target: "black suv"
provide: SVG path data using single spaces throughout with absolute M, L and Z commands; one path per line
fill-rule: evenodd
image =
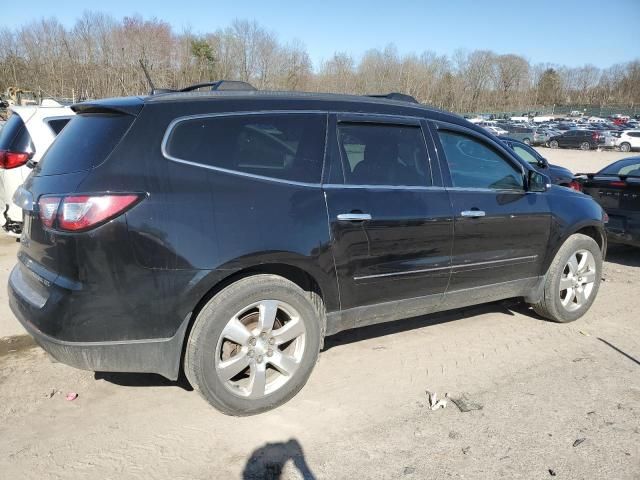
M 569 130 L 561 134 L 550 138 L 547 145 L 552 148 L 563 148 L 567 147 L 572 148 L 579 148 L 582 150 L 589 150 L 598 148 L 605 140 L 603 135 L 599 132 L 588 130 Z
M 549 179 L 520 161 L 501 141 L 460 117 L 404 100 L 337 95 L 232 90 L 178 93 L 101 100 L 74 105 L 76 114 L 14 197 L 26 215 L 17 264 L 9 277 L 10 308 L 39 344 L 60 362 L 95 371 L 155 372 L 176 380 L 182 367 L 192 385 L 213 405 L 228 414 L 247 415 L 270 409 L 292 398 L 308 380 L 326 336 L 347 329 L 520 296 L 542 316 L 560 322 L 574 321 L 587 311 L 597 295 L 606 240 L 602 208 L 586 195 L 548 184 Z

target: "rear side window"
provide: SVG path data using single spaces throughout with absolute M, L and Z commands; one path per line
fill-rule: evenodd
M 64 127 L 69 122 L 70 118 L 60 118 L 56 119 L 53 119 L 46 121 L 49 126 L 53 131 L 56 136 L 61 132 Z
M 30 135 L 22 119 L 19 115 L 14 113 L 9 118 L 4 126 L 0 131 L 0 150 L 16 152 L 35 153 L 35 149 Z
M 326 130 L 326 114 L 270 114 L 264 114 L 217 116 L 189 119 L 178 122 L 170 133 L 165 146 L 165 152 L 171 158 L 234 171 L 292 181 L 319 183 L 321 178 Z
M 425 141 L 420 127 L 407 125 L 375 124 L 356 124 L 344 123 L 339 125 L 339 142 L 344 161 L 346 180 L 348 184 L 357 185 L 420 186 L 430 186 L 432 181 Z
M 102 163 L 108 156 L 120 140 L 131 124 L 134 118 L 128 115 L 114 114 L 81 114 L 72 118 L 58 136 L 36 168 L 36 174 L 43 175 L 55 175 L 88 170 Z

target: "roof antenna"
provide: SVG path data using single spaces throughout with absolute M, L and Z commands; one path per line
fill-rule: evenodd
M 155 90 L 155 87 L 148 71 L 145 64 L 142 59 L 139 59 L 139 62 L 151 89 L 151 95 L 153 95 Z

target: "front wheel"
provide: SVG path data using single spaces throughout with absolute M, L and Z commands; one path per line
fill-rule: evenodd
M 290 399 L 304 386 L 317 360 L 321 343 L 323 311 L 319 298 L 314 292 L 306 292 L 295 284 L 279 276 L 262 274 L 241 279 L 222 290 L 206 304 L 196 318 L 187 343 L 184 365 L 185 373 L 192 386 L 214 407 L 226 414 L 240 416 L 252 415 L 277 407 Z
M 543 295 L 540 301 L 532 305 L 536 313 L 550 320 L 563 323 L 574 321 L 586 313 L 594 301 L 600 286 L 602 267 L 602 253 L 598 245 L 592 238 L 582 234 L 574 234 L 568 238 L 558 251 L 546 274 Z
M 527 145 L 531 145 L 531 140 L 528 138 L 524 138 L 523 143 L 525 143 Z
M 549 147 L 553 149 L 557 149 L 559 146 L 558 141 L 554 140 L 553 140 L 549 142 Z
M 582 142 L 580 145 L 580 149 L 584 151 L 590 150 L 591 147 L 589 143 L 587 142 Z
M 620 150 L 623 152 L 630 152 L 631 150 L 631 146 L 629 143 L 625 142 L 620 145 Z

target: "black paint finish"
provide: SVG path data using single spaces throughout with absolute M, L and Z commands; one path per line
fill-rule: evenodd
M 79 114 L 134 116 L 131 127 L 106 159 L 94 162 L 95 167 L 86 171 L 44 176 L 33 172 L 24 185 L 37 203 L 26 217 L 29 223 L 9 287 L 11 308 L 36 339 L 60 360 L 87 369 L 158 372 L 175 379 L 186 328 L 204 301 L 233 279 L 256 272 L 279 272 L 306 288 L 320 290 L 328 315 L 328 332 L 467 304 L 530 293 L 566 237 L 584 227 L 603 234 L 602 209 L 587 196 L 556 186 L 543 193 L 452 189 L 447 164 L 428 121 L 457 125 L 495 143 L 494 137 L 457 116 L 404 102 L 350 96 L 227 91 L 221 92 L 158 95 L 150 97 L 98 101 L 76 107 Z M 172 161 L 163 155 L 161 144 L 170 123 L 181 116 L 251 112 L 312 111 L 327 117 L 323 182 L 306 184 L 248 176 Z M 429 187 L 345 186 L 335 130 L 336 115 L 343 114 L 406 117 L 409 124 L 422 127 L 434 182 Z M 144 199 L 124 214 L 95 229 L 82 233 L 64 233 L 44 227 L 38 217 L 37 200 L 44 194 L 85 194 L 103 192 L 133 192 L 146 194 Z M 371 220 L 355 222 L 338 220 L 339 213 L 370 213 Z M 488 214 L 482 219 L 460 217 L 461 209 L 483 209 Z M 499 150 L 509 161 L 518 162 L 511 151 L 502 145 Z

